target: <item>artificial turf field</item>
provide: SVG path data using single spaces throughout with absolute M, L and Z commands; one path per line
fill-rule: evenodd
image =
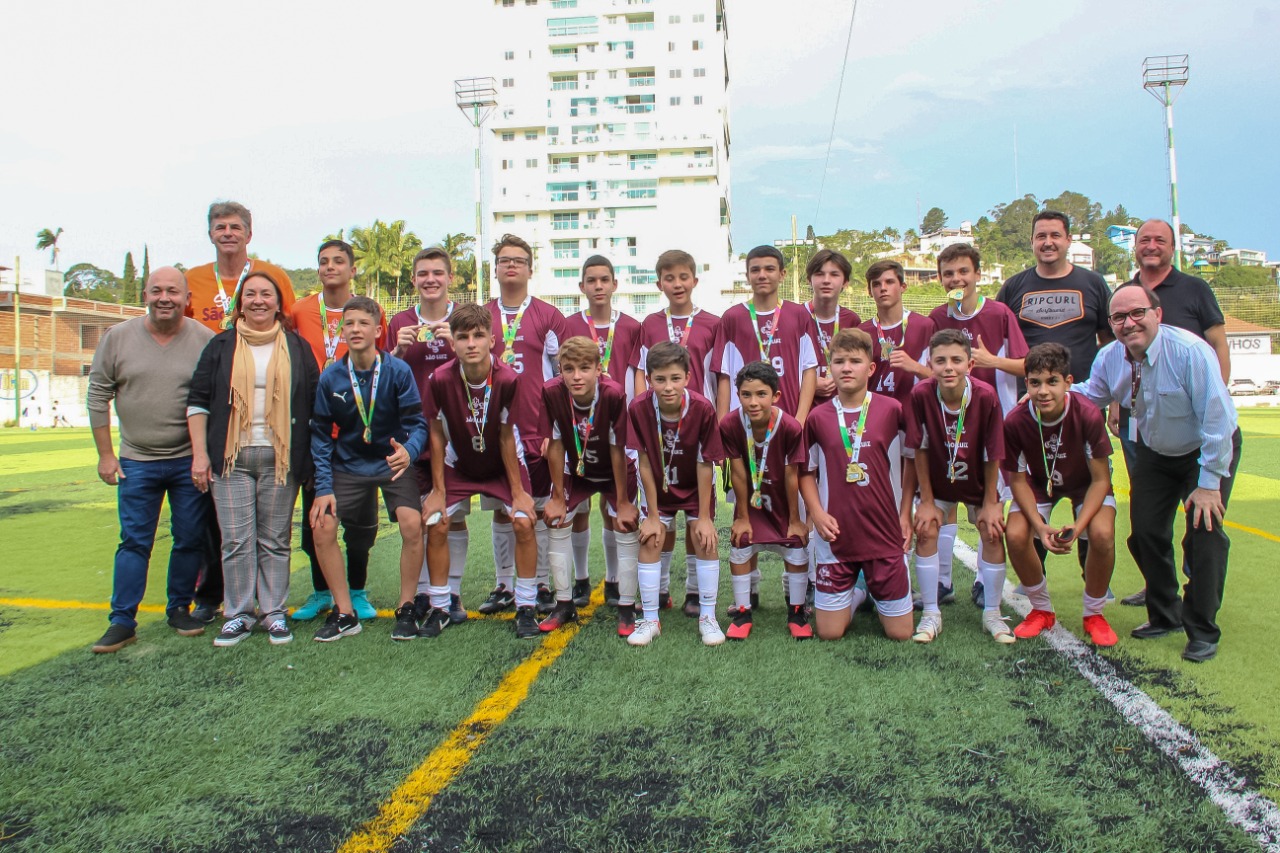
M 364 634 L 332 645 L 313 644 L 305 624 L 289 646 L 272 647 L 258 634 L 231 650 L 172 634 L 157 611 L 142 614 L 139 642 L 116 655 L 94 656 L 87 648 L 104 631 L 117 526 L 113 493 L 98 481 L 88 430 L 0 433 L 0 851 L 357 850 L 1257 850 L 1260 842 L 1231 824 L 1217 805 L 1041 638 L 998 647 L 980 629 L 979 611 L 966 601 L 944 608 L 945 632 L 931 647 L 886 642 L 873 617 L 860 616 L 844 641 L 795 643 L 785 634 L 778 562 L 765 561 L 764 601 L 749 642 L 703 649 L 693 621 L 668 611 L 663 636 L 647 649 L 629 648 L 615 636 L 612 612 L 602 606 L 579 632 L 533 642 L 515 640 L 507 620 L 474 620 L 433 641 L 391 642 L 389 618 L 366 623 Z M 1112 604 L 1106 613 L 1123 640 L 1101 655 L 1273 803 L 1280 793 L 1280 679 L 1269 605 L 1280 520 L 1280 413 L 1243 410 L 1244 456 L 1228 516 L 1234 528 L 1219 659 L 1199 667 L 1180 661 L 1181 637 L 1139 643 L 1126 637 L 1145 611 Z M 1081 582 L 1073 557 L 1054 558 L 1048 570 L 1061 625 L 1079 635 Z M 474 607 L 493 583 L 487 522 L 477 514 L 463 600 Z M 393 607 L 397 542 L 392 534 L 373 553 L 370 588 L 376 604 Z M 147 603 L 162 607 L 168 536 L 162 525 Z M 1128 555 L 1120 557 L 1113 587 L 1122 596 L 1141 584 Z M 1120 536 L 1127 534 L 1123 464 L 1116 471 Z M 295 571 L 294 602 L 309 593 L 309 572 Z M 598 539 L 592 549 L 593 581 L 601 576 Z M 672 589 L 679 593 L 683 561 L 676 559 Z M 972 579 L 957 560 L 957 590 Z

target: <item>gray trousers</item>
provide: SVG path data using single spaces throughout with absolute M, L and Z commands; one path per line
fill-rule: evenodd
M 214 478 L 211 485 L 222 537 L 222 559 L 225 589 L 224 614 L 225 618 L 245 617 L 251 625 L 255 620 L 255 601 L 266 624 L 284 616 L 289 586 L 293 511 L 299 486 L 291 472 L 285 485 L 276 484 L 274 469 L 275 452 L 272 447 L 246 447 L 241 450 L 234 469 L 229 475 Z

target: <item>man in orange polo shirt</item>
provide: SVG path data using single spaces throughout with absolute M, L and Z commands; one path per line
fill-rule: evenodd
M 279 287 L 283 298 L 282 310 L 288 314 L 295 301 L 291 280 L 282 268 L 265 261 L 250 258 L 248 246 L 252 238 L 252 219 L 250 211 L 237 202 L 214 202 L 208 210 L 208 234 L 216 250 L 216 274 L 214 263 L 198 266 L 186 272 L 191 295 L 186 314 L 217 333 L 222 330 L 222 322 L 245 277 L 252 271 L 269 273 Z

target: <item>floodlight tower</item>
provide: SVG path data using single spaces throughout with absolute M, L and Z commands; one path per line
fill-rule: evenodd
M 1172 226 L 1174 231 L 1174 265 L 1181 270 L 1181 244 L 1180 219 L 1178 207 L 1176 161 L 1173 132 L 1173 116 L 1172 105 L 1177 96 L 1188 81 L 1189 75 L 1188 54 L 1147 57 L 1143 63 L 1143 86 L 1164 105 L 1167 136 Z
M 474 246 L 476 297 L 478 303 L 483 304 L 487 297 L 482 260 L 485 243 L 483 237 L 483 195 L 481 150 L 483 141 L 483 123 L 492 112 L 497 102 L 496 80 L 490 76 L 455 80 L 455 102 L 460 111 L 477 130 L 474 166 L 474 180 L 476 199 L 475 241 Z

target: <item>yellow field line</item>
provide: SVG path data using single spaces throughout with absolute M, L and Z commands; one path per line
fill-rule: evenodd
M 27 598 L 0 598 L 0 606 L 48 609 L 70 609 L 104 611 L 108 611 L 112 608 L 109 603 L 105 603 Z M 161 605 L 143 605 L 138 606 L 138 612 L 164 614 L 167 609 Z
M 1243 531 L 1263 538 L 1271 541 L 1280 543 L 1280 537 L 1260 529 L 1239 524 L 1225 519 L 1222 523 L 1227 527 Z
M 531 686 L 541 672 L 559 657 L 581 628 L 591 621 L 597 607 L 603 603 L 602 586 L 593 591 L 590 605 L 579 612 L 579 621 L 547 635 L 529 657 L 506 675 L 493 693 L 481 700 L 470 715 L 458 725 L 392 793 L 379 809 L 379 813 L 346 841 L 339 849 L 339 853 L 384 853 L 426 813 L 433 799 L 463 770 L 491 732 L 506 720 L 527 696 Z

